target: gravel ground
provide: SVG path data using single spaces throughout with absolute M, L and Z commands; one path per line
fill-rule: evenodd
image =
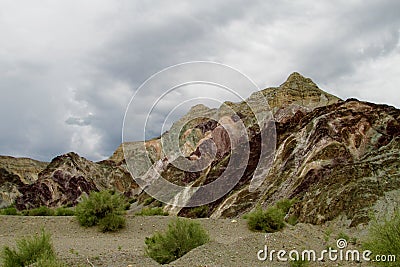
M 162 231 L 166 229 L 171 217 L 154 216 L 154 217 L 127 216 L 127 224 L 126 228 L 116 233 L 100 233 L 97 228 L 81 228 L 74 217 L 35 217 L 13 216 L 0 216 L 0 245 L 15 246 L 15 239 L 40 232 L 43 227 L 51 233 L 54 246 L 59 258 L 67 262 L 71 266 L 76 266 L 80 264 L 84 266 L 91 266 L 88 260 L 95 266 L 111 266 L 115 267 L 140 266 L 161 266 L 145 255 L 144 238 L 150 236 L 157 230 Z M 245 221 L 240 219 L 233 223 L 230 219 L 197 219 L 208 231 L 211 238 L 210 242 L 189 252 L 181 258 L 165 266 L 215 267 L 220 266 L 291 266 L 286 262 L 277 262 L 261 261 L 257 259 L 257 252 L 267 245 L 269 250 L 277 250 L 284 249 L 288 251 L 295 249 L 301 251 L 307 249 L 312 249 L 320 251 L 330 246 L 336 247 L 336 237 L 341 231 L 338 227 L 325 225 L 317 226 L 306 224 L 299 224 L 295 226 L 287 226 L 283 231 L 271 234 L 255 233 L 248 230 Z M 328 261 L 322 262 L 313 262 L 307 266 L 371 266 L 366 263 L 332 262 Z M 342 229 L 351 237 L 361 238 L 363 229 L 346 229 Z M 348 249 L 359 248 L 359 244 L 349 245 Z M 332 232 L 328 241 L 327 237 L 329 232 Z

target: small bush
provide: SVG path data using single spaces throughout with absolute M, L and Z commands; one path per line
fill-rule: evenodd
M 60 207 L 55 210 L 55 215 L 58 216 L 74 216 L 75 214 L 74 210 L 68 208 Z
M 30 265 L 30 266 L 35 267 L 68 267 L 68 265 L 67 264 L 56 259 L 51 257 L 49 258 L 44 256 L 40 258 L 39 258 L 35 264 Z
M 11 207 L 7 207 L 7 208 L 0 209 L 0 215 L 20 215 L 20 214 L 16 208 L 12 206 Z
M 127 201 L 131 204 L 132 204 L 136 202 L 137 202 L 137 198 L 131 198 Z
M 156 200 L 152 197 L 150 197 L 146 198 L 143 202 L 143 205 L 146 206 L 150 205 L 151 203 L 155 201 Z
M 294 215 L 290 215 L 287 220 L 287 223 L 293 226 L 297 224 L 298 222 L 298 217 Z
M 385 219 L 381 224 L 376 220 L 373 221 L 369 230 L 368 237 L 366 241 L 363 244 L 364 249 L 372 251 L 373 255 L 395 255 L 397 261 L 400 259 L 400 213 L 398 210 L 390 220 Z M 384 266 L 398 266 L 397 262 L 375 262 L 376 264 L 380 264 Z
M 284 217 L 285 215 L 283 211 L 275 206 L 270 206 L 267 210 L 263 211 L 261 207 L 257 207 L 255 211 L 248 214 L 246 217 L 249 229 L 253 231 L 270 232 L 275 232 L 281 230 L 284 226 Z
M 106 232 L 110 231 L 113 232 L 125 227 L 126 223 L 125 217 L 122 216 L 114 213 L 110 213 L 106 215 L 106 216 L 99 220 L 99 227 L 102 232 Z
M 147 254 L 156 261 L 161 264 L 169 263 L 181 257 L 191 250 L 208 242 L 209 241 L 209 237 L 206 231 L 202 228 L 200 224 L 191 220 L 178 218 L 178 219 L 172 221 L 168 226 L 168 230 L 164 233 L 156 233 L 151 237 L 147 237 L 145 241 Z
M 289 210 L 293 204 L 297 202 L 297 200 L 295 199 L 281 199 L 274 205 L 279 209 L 281 209 L 286 215 L 289 211 Z
M 51 260 L 54 263 L 56 263 L 55 253 L 53 247 L 51 243 L 51 238 L 49 234 L 42 230 L 41 234 L 17 240 L 17 249 L 15 250 L 8 247 L 4 247 L 1 254 L 1 258 L 3 259 L 3 267 L 22 267 L 30 265 L 37 266 L 47 266 L 52 267 L 59 266 L 65 266 L 61 264 L 61 263 L 51 265 L 48 264 Z M 43 263 L 47 261 L 47 265 Z
M 209 208 L 208 206 L 204 205 L 205 206 L 200 206 L 190 209 L 188 213 L 188 217 L 193 218 L 206 218 L 208 216 Z
M 40 206 L 40 207 L 28 210 L 27 210 L 22 214 L 29 216 L 54 216 L 54 210 L 51 209 L 46 206 Z
M 163 209 L 164 208 L 158 207 L 154 208 L 144 208 L 139 212 L 135 213 L 135 215 L 142 216 L 156 216 L 158 215 L 163 216 L 167 216 L 168 214 L 168 212 L 164 212 Z
M 78 221 L 82 226 L 89 227 L 97 225 L 101 223 L 100 228 L 103 231 L 113 231 L 124 227 L 125 223 L 125 217 L 122 215 L 125 213 L 124 209 L 126 202 L 125 198 L 122 196 L 117 194 L 113 194 L 108 191 L 102 191 L 100 192 L 91 192 L 89 197 L 83 197 L 83 199 L 77 206 L 75 211 Z

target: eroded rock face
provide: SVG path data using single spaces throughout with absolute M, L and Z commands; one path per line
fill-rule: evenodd
M 0 208 L 5 207 L 11 205 L 14 201 L 16 197 L 21 195 L 21 192 L 17 189 L 21 186 L 33 183 L 35 181 L 38 179 L 38 174 L 46 167 L 48 163 L 34 160 L 27 158 L 17 158 L 6 156 L 0 156 Z
M 75 205 L 83 193 L 88 194 L 92 191 L 98 191 L 104 189 L 114 189 L 123 193 L 129 196 L 137 193 L 138 188 L 125 168 L 118 166 L 112 161 L 104 161 L 97 163 L 92 162 L 81 157 L 80 158 L 76 153 L 70 153 L 56 157 L 43 171 L 39 173 L 39 177 L 34 183 L 20 186 L 19 190 L 22 194 L 16 198 L 15 204 L 18 209 L 27 209 L 45 205 L 51 207 L 58 207 L 64 205 Z
M 283 198 L 298 198 L 298 203 L 290 210 L 290 214 L 298 216 L 300 222 L 319 224 L 343 216 L 350 220 L 351 227 L 368 221 L 368 213 L 388 202 L 381 199 L 400 191 L 400 111 L 393 107 L 351 100 L 344 101 L 319 89 L 315 83 L 297 73 L 292 73 L 286 82 L 276 88 L 269 88 L 255 93 L 248 99 L 256 109 L 252 111 L 248 104 L 227 102 L 218 109 L 210 109 L 202 105 L 195 106 L 182 118 L 174 124 L 181 131 L 177 133 L 167 132 L 158 138 L 144 142 L 132 142 L 121 145 L 109 160 L 93 163 L 73 153 L 57 157 L 38 176 L 38 180 L 31 184 L 22 182 L 8 169 L 0 171 L 3 182 L 0 187 L 13 185 L 8 194 L 9 198 L 17 198 L 18 208 L 27 208 L 40 205 L 57 206 L 67 204 L 76 204 L 81 194 L 106 188 L 115 188 L 119 191 L 132 195 L 139 194 L 139 199 L 146 199 L 146 195 L 132 180 L 127 170 L 123 149 L 123 145 L 130 154 L 141 154 L 135 164 L 139 169 L 149 163 L 142 159 L 147 156 L 164 178 L 178 185 L 195 187 L 209 184 L 217 180 L 226 170 L 233 153 L 242 153 L 244 138 L 239 138 L 236 143 L 231 140 L 224 126 L 231 127 L 243 123 L 247 132 L 250 153 L 244 172 L 232 190 L 223 197 L 207 205 L 207 216 L 214 218 L 225 217 L 237 217 L 252 210 L 257 205 L 268 206 Z M 273 113 L 277 135 L 275 156 L 269 172 L 260 186 L 253 192 L 249 192 L 249 186 L 259 162 L 261 150 L 260 130 L 253 113 L 265 109 L 260 94 L 266 97 Z M 178 155 L 166 154 L 163 145 L 171 146 L 161 141 L 177 138 L 183 157 L 193 163 L 211 155 L 200 153 L 215 148 L 215 156 L 206 168 L 192 172 L 181 170 L 173 165 Z M 193 217 L 192 209 L 166 206 L 170 213 Z M 197 201 L 199 189 L 195 194 L 181 196 L 189 203 Z M 235 164 L 231 175 L 242 166 Z M 232 109 L 236 115 L 229 114 Z M 192 114 L 196 119 L 190 120 Z M 147 150 L 144 155 L 143 146 Z
M 296 198 L 300 201 L 292 208 L 291 213 L 297 216 L 301 222 L 319 224 L 343 215 L 351 221 L 351 226 L 366 222 L 372 206 L 387 192 L 400 189 L 399 134 L 400 111 L 392 107 L 351 100 L 345 102 L 320 90 L 312 81 L 295 73 L 281 87 L 262 91 L 263 95 L 276 96 L 269 100 L 276 116 L 277 141 L 276 155 L 271 170 L 261 186 L 254 192 L 249 192 L 249 184 L 260 157 L 260 140 L 259 131 L 252 123 L 251 113 L 243 103 L 228 103 L 239 115 L 246 125 L 250 139 L 251 153 L 246 170 L 239 182 L 229 194 L 208 205 L 208 216 L 215 218 L 222 217 L 235 217 L 249 211 L 259 204 L 265 207 L 274 203 L 281 198 Z M 197 186 L 206 184 L 216 180 L 224 171 L 231 157 L 229 153 L 222 158 L 218 158 L 205 170 L 194 174 L 181 171 L 168 165 L 163 174 L 164 178 L 179 184 L 176 177 L 184 177 L 185 181 Z M 190 214 L 190 208 L 181 209 L 173 208 L 174 212 L 184 216 Z M 215 140 L 219 144 L 228 144 L 228 138 L 220 134 Z M 202 122 L 200 129 L 212 123 Z M 220 127 L 218 124 L 213 126 L 214 131 Z

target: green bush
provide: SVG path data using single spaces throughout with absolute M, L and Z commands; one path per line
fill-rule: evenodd
M 286 198 L 278 201 L 275 205 L 278 209 L 280 209 L 286 214 L 287 214 L 292 205 L 296 203 L 298 201 L 295 199 L 286 199 Z
M 55 210 L 55 215 L 58 216 L 74 216 L 75 214 L 74 210 L 68 208 L 60 207 Z
M 11 207 L 7 207 L 7 208 L 0 209 L 0 215 L 20 215 L 20 214 L 16 208 L 12 206 Z
M 1 256 L 3 263 L 3 267 L 22 267 L 30 265 L 36 266 L 47 267 L 66 266 L 57 262 L 55 257 L 55 253 L 51 241 L 51 236 L 43 230 L 40 235 L 37 234 L 33 236 L 17 240 L 17 249 L 15 250 L 10 248 L 6 246 L 2 249 Z M 55 263 L 53 265 L 45 264 L 46 261 Z M 59 265 L 55 265 L 56 262 Z
M 110 231 L 113 232 L 125 227 L 126 223 L 125 217 L 122 216 L 115 213 L 108 213 L 107 215 L 99 220 L 99 227 L 102 232 L 106 232 Z
M 270 232 L 275 232 L 281 230 L 284 226 L 284 219 L 285 213 L 280 209 L 275 206 L 270 206 L 267 210 L 263 211 L 261 207 L 257 207 L 254 211 L 246 215 L 247 222 L 248 224 L 248 228 L 253 231 Z
M 51 209 L 46 206 L 40 206 L 40 207 L 24 211 L 24 213 L 22 214 L 29 216 L 54 216 L 54 210 Z
M 168 214 L 168 212 L 164 212 L 163 209 L 164 208 L 158 207 L 154 208 L 144 208 L 139 212 L 135 213 L 135 215 L 142 216 L 156 216 L 158 215 L 163 216 L 167 216 Z
M 147 206 L 154 202 L 156 200 L 152 197 L 150 197 L 146 198 L 143 202 L 143 205 L 146 206 Z
M 151 237 L 146 237 L 145 244 L 147 245 L 146 250 L 147 255 L 154 259 L 156 261 L 161 264 L 169 263 L 181 257 L 191 250 L 208 242 L 209 238 L 208 233 L 202 228 L 200 224 L 189 219 L 185 219 L 177 218 L 168 224 L 168 230 L 164 233 L 156 233 Z
M 103 231 L 114 231 L 124 227 L 125 225 L 125 217 L 123 216 L 125 213 L 124 208 L 126 204 L 126 199 L 122 196 L 117 194 L 113 194 L 108 191 L 103 191 L 99 192 L 91 192 L 89 197 L 83 197 L 83 199 L 77 206 L 75 211 L 78 221 L 82 226 L 89 227 L 101 224 L 99 228 Z
M 372 251 L 373 255 L 395 255 L 397 261 L 400 259 L 400 212 L 397 210 L 391 219 L 386 219 L 380 223 L 375 219 L 372 223 L 368 235 L 367 240 L 363 244 L 363 248 Z M 376 262 L 374 263 L 379 264 L 385 266 L 398 266 L 398 262 Z
M 209 211 L 209 207 L 205 205 L 204 206 L 200 206 L 190 209 L 188 213 L 188 217 L 191 218 L 206 218 L 208 215 Z
M 36 264 L 29 266 L 45 267 L 67 267 L 69 266 L 65 263 L 60 261 L 55 258 L 50 258 L 43 256 L 37 260 Z

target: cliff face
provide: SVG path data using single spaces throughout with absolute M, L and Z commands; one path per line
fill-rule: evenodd
M 368 215 L 373 205 L 391 191 L 396 192 L 400 187 L 400 118 L 400 111 L 392 107 L 361 102 L 354 100 L 350 100 L 328 106 L 318 108 L 306 114 L 298 114 L 285 122 L 277 124 L 277 152 L 270 172 L 262 185 L 256 192 L 250 193 L 246 186 L 238 188 L 220 204 L 213 208 L 210 215 L 214 217 L 225 216 L 235 216 L 252 208 L 257 204 L 264 206 L 271 204 L 282 198 L 297 198 L 299 201 L 290 212 L 298 216 L 300 221 L 318 224 L 331 220 L 339 216 L 344 216 L 349 219 L 351 226 L 368 221 Z
M 130 175 L 123 167 L 115 165 L 113 161 L 106 161 L 95 163 L 79 156 L 73 152 L 57 157 L 40 173 L 38 178 L 34 183 L 26 185 L 19 186 L 18 189 L 21 195 L 16 198 L 15 202 L 17 209 L 27 209 L 44 205 L 51 207 L 56 207 L 64 205 L 76 205 L 83 193 L 87 194 L 91 191 L 97 191 L 105 189 L 114 189 L 129 196 L 137 194 L 137 186 L 133 181 Z
M 7 206 L 13 203 L 16 197 L 20 195 L 18 187 L 32 183 L 38 179 L 38 174 L 45 168 L 48 163 L 38 161 L 26 158 L 17 158 L 6 156 L 0 156 L 0 208 Z
M 344 101 L 322 91 L 309 79 L 294 72 L 281 87 L 266 89 L 251 96 L 248 101 L 257 101 L 257 95 L 261 93 L 267 97 L 274 115 L 277 135 L 276 150 L 271 168 L 262 185 L 254 191 L 250 192 L 249 185 L 260 160 L 260 131 L 254 123 L 254 116 L 245 103 L 224 103 L 236 112 L 236 116 L 226 117 L 222 107 L 218 110 L 205 110 L 206 114 L 220 114 L 219 121 L 212 120 L 192 121 L 181 131 L 180 144 L 188 159 L 197 159 L 202 156 L 198 149 L 202 146 L 207 147 L 208 141 L 216 145 L 217 156 L 207 169 L 197 172 L 188 172 L 175 167 L 173 162 L 166 161 L 169 155 L 160 154 L 155 159 L 163 162 L 160 174 L 169 181 L 182 186 L 198 186 L 205 185 L 217 180 L 227 168 L 232 157 L 231 148 L 228 136 L 221 126 L 221 120 L 225 120 L 225 127 L 230 119 L 232 124 L 239 117 L 245 124 L 249 138 L 250 154 L 246 168 L 237 185 L 226 195 L 208 205 L 208 216 L 213 218 L 224 217 L 236 217 L 253 209 L 256 205 L 267 206 L 282 198 L 297 198 L 298 202 L 289 213 L 298 216 L 299 221 L 317 224 L 342 216 L 348 219 L 351 226 L 369 221 L 368 215 L 374 205 L 388 194 L 395 194 L 400 187 L 400 163 L 398 159 L 400 155 L 400 111 L 392 107 L 353 100 Z M 167 207 L 170 212 L 184 216 L 190 216 L 192 208 Z M 191 195 L 183 193 L 177 198 L 184 199 L 188 203 L 194 202 L 196 194 Z
M 348 219 L 351 226 L 368 221 L 368 214 L 379 203 L 380 210 L 394 204 L 387 197 L 400 199 L 400 110 L 393 107 L 351 100 L 344 101 L 321 90 L 312 80 L 294 72 L 280 87 L 265 89 L 250 96 L 247 103 L 251 102 L 258 112 L 265 109 L 260 94 L 266 98 L 273 114 L 276 132 L 275 153 L 270 166 L 257 166 L 262 162 L 260 128 L 255 122 L 255 116 L 246 103 L 235 103 L 227 102 L 218 109 L 210 109 L 202 105 L 195 106 L 174 125 L 180 129 L 175 137 L 173 131 L 163 133 L 164 140 L 177 139 L 184 158 L 189 161 L 206 160 L 209 155 L 203 152 L 214 149 L 215 156 L 207 167 L 195 171 L 183 170 L 176 167 L 178 157 L 168 149 L 172 144 L 166 142 L 163 149 L 161 138 L 140 142 L 123 143 L 108 160 L 97 163 L 92 162 L 71 153 L 55 158 L 45 169 L 41 169 L 37 179 L 27 179 L 25 183 L 0 161 L 0 173 L 1 180 L 13 186 L 7 194 L 9 202 L 15 199 L 19 209 L 42 205 L 55 206 L 77 203 L 82 193 L 107 188 L 114 188 L 128 195 L 135 195 L 144 200 L 145 194 L 129 175 L 123 151 L 128 151 L 127 156 L 136 155 L 135 166 L 140 169 L 146 165 L 142 148 L 145 147 L 151 163 L 165 179 L 177 185 L 195 187 L 212 183 L 219 178 L 247 144 L 249 149 L 248 161 L 236 185 L 224 196 L 208 204 L 207 216 L 215 218 L 240 216 L 258 205 L 265 207 L 282 198 L 297 198 L 297 202 L 289 213 L 298 217 L 299 221 L 317 224 L 343 216 Z M 226 129 L 233 129 L 243 121 L 248 139 L 231 140 Z M 249 187 L 257 167 L 268 170 L 260 186 L 253 191 Z M 173 214 L 192 217 L 191 208 L 182 208 L 169 205 L 164 208 Z M 177 196 L 188 203 L 195 202 L 198 195 L 185 193 Z M 237 170 L 242 166 L 232 164 Z M 228 110 L 233 110 L 235 114 L 230 114 Z

